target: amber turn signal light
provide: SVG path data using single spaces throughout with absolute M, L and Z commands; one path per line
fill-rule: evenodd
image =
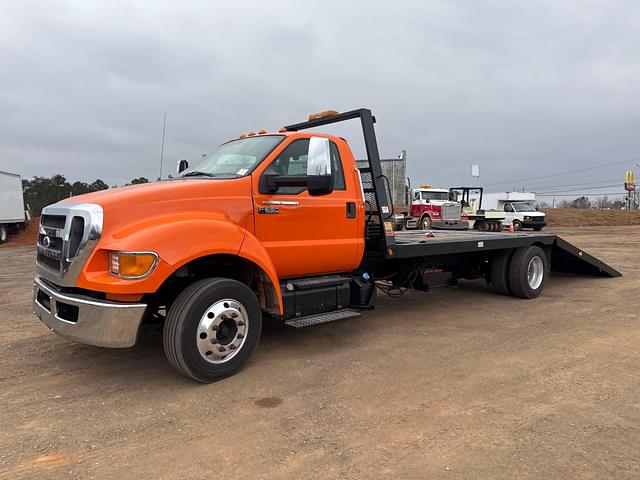
M 109 253 L 109 265 L 110 273 L 124 279 L 137 279 L 144 278 L 151 274 L 157 265 L 158 259 L 158 255 L 153 252 L 129 252 L 113 251 Z

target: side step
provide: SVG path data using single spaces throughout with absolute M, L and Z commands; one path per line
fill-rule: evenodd
M 320 314 L 312 315 L 290 319 L 285 321 L 286 325 L 296 328 L 302 328 L 337 321 L 358 318 L 362 315 L 359 310 L 343 309 L 335 311 Z

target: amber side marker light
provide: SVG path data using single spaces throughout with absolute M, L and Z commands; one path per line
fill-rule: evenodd
M 120 278 L 127 279 L 138 279 L 145 278 L 151 274 L 155 268 L 158 262 L 158 255 L 154 252 L 131 252 L 113 251 L 109 253 L 109 267 L 110 273 Z
M 309 121 L 326 117 L 334 116 L 339 114 L 340 113 L 334 110 L 327 110 L 321 112 L 310 114 L 308 118 L 310 120 Z

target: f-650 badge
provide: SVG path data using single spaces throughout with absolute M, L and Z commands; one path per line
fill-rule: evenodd
M 279 209 L 276 207 L 259 207 L 258 209 L 258 213 L 261 214 L 279 214 Z

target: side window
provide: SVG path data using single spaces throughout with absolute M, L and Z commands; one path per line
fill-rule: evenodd
M 504 211 L 507 212 L 513 212 L 514 210 L 512 205 L 510 204 L 505 204 Z
M 334 190 L 345 190 L 345 180 L 343 171 L 342 164 L 337 145 L 330 141 L 330 149 L 332 164 L 331 168 L 334 176 Z
M 301 139 L 293 142 L 281 152 L 275 160 L 265 169 L 264 174 L 275 174 L 281 176 L 302 176 L 306 175 L 307 167 L 307 157 L 309 145 L 309 139 Z M 338 149 L 334 142 L 330 142 L 330 149 L 332 164 L 332 171 L 334 175 L 334 190 L 346 190 L 344 175 Z M 281 187 L 276 194 L 298 194 L 305 190 L 303 187 Z

